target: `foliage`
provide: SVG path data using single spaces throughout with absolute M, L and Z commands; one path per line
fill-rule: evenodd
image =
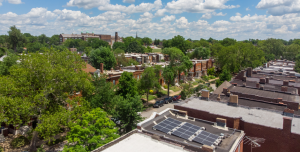
M 216 87 L 218 87 L 224 82 L 219 80 L 219 79 L 217 80 L 216 81 Z
M 93 87 L 90 82 L 88 74 L 81 70 L 84 66 L 82 59 L 78 56 L 69 51 L 65 51 L 59 52 L 52 49 L 46 49 L 43 54 L 35 53 L 20 56 L 21 63 L 11 67 L 9 76 L 0 77 L 0 91 L 2 95 L 0 99 L 1 105 L 7 105 L 5 109 L 6 113 L 1 112 L 0 119 L 6 119 L 9 124 L 21 124 L 24 120 L 26 123 L 29 119 L 29 116 L 38 116 L 38 124 L 33 133 L 32 142 L 35 143 L 36 137 L 39 134 L 42 138 L 50 140 L 53 136 L 60 132 L 60 128 L 67 125 L 68 120 L 71 121 L 78 118 L 83 111 L 87 110 L 88 106 L 83 98 L 76 97 L 70 97 L 76 92 L 82 91 L 82 96 L 85 97 L 88 95 L 92 94 Z M 64 108 L 66 104 L 72 106 L 72 111 Z M 81 106 L 77 106 L 78 101 Z
M 231 81 L 231 77 L 232 77 L 230 73 L 230 72 L 225 69 L 223 69 L 221 74 L 219 76 L 219 80 L 222 81 L 229 81 L 227 82 Z
M 59 35 L 53 35 L 49 40 L 49 44 L 52 45 L 59 45 L 60 41 L 60 39 Z
M 151 47 L 147 46 L 147 48 L 145 50 L 146 53 L 152 53 L 153 49 Z
M 234 45 L 236 42 L 236 40 L 231 38 L 224 38 L 221 42 L 220 40 L 220 44 L 221 44 L 226 47 L 229 46 Z
M 16 50 L 17 44 L 21 42 L 21 43 L 25 43 L 26 42 L 26 38 L 25 37 L 21 32 L 19 29 L 17 29 L 15 25 L 10 27 L 10 31 L 8 31 L 8 37 L 7 41 L 12 45 L 15 52 L 16 52 Z
M 113 47 L 112 46 L 113 50 L 116 50 L 118 48 L 122 50 L 125 50 L 126 48 L 124 43 L 120 42 L 114 42 Z
M 169 96 L 169 86 L 172 82 L 173 83 L 175 77 L 175 73 L 174 69 L 170 66 L 166 66 L 164 69 L 162 74 L 165 82 L 166 83 L 168 84 L 168 98 Z
M 93 49 L 90 47 L 85 47 L 84 52 L 88 57 L 89 57 Z
M 4 152 L 3 146 L 2 148 L 0 145 L 0 152 Z
M 149 45 L 152 44 L 152 39 L 148 37 L 144 37 L 143 39 L 142 37 L 142 41 L 145 45 Z
M 85 148 L 84 147 L 80 145 L 76 145 L 71 147 L 69 147 L 65 145 L 65 146 L 62 152 L 87 152 Z
M 102 146 L 107 143 L 119 137 L 119 135 L 117 135 L 117 129 L 115 128 L 115 124 L 108 118 L 106 112 L 99 108 L 96 108 L 89 112 L 84 113 L 81 118 L 76 120 L 74 123 L 70 124 L 71 125 L 70 130 L 70 132 L 68 132 L 67 139 L 69 143 L 77 143 L 74 145 L 68 145 L 69 147 L 73 147 L 76 145 L 84 146 L 86 151 L 91 151 L 97 148 Z
M 283 43 L 280 39 L 276 39 L 270 38 L 269 39 L 261 41 L 259 41 L 258 46 L 266 55 L 266 56 L 270 54 L 274 54 L 276 59 L 281 58 L 279 57 L 283 55 L 283 52 L 285 47 Z
M 183 100 L 185 100 L 185 99 L 190 97 L 190 96 L 193 92 L 193 86 L 191 82 L 187 82 L 189 83 L 185 83 L 181 84 L 182 88 L 182 91 L 180 93 L 182 101 Z
M 134 41 L 130 43 L 125 51 L 126 52 L 133 53 L 131 52 L 138 53 L 144 53 L 146 48 L 141 45 L 136 41 Z
M 233 45 L 231 45 L 227 47 L 220 47 L 223 49 L 218 51 L 215 56 L 218 66 L 222 69 L 226 68 L 228 71 L 233 72 L 237 72 L 244 68 L 249 67 L 255 68 L 261 65 L 265 62 L 264 53 L 263 51 L 249 43 L 244 43 L 240 42 Z
M 119 131 L 120 134 L 124 134 L 136 128 L 138 123 L 144 119 L 137 113 L 140 112 L 143 110 L 143 106 L 140 96 L 136 96 L 132 97 L 128 93 L 127 96 L 125 98 L 120 96 L 117 100 L 118 105 L 116 109 L 116 113 L 113 117 L 118 119 L 119 121 L 120 119 L 120 123 L 115 124 L 120 128 Z
M 131 36 L 129 37 L 127 37 L 123 39 L 125 46 L 126 50 L 128 48 L 129 44 L 137 40 L 133 37 Z
M 210 75 L 214 75 L 215 73 L 215 68 L 213 67 L 209 69 L 207 69 L 207 74 Z
M 296 57 L 299 53 L 300 55 L 300 45 L 296 44 L 292 44 L 288 46 L 287 45 L 284 53 L 283 51 L 283 58 L 289 60 L 295 61 L 296 59 Z
M 115 102 L 114 98 L 116 98 L 116 94 L 114 90 L 117 87 L 113 86 L 112 87 L 112 83 L 106 81 L 106 76 L 104 76 L 98 77 L 97 75 L 93 77 L 93 81 L 92 82 L 95 88 L 94 94 L 88 97 L 87 99 L 89 102 L 92 108 L 100 108 L 104 110 L 110 115 L 111 115 L 114 113 L 115 107 Z
M 138 95 L 137 87 L 137 83 L 136 79 L 133 78 L 133 74 L 130 72 L 124 71 L 121 76 L 119 80 L 118 88 L 117 93 L 119 95 L 125 98 L 126 98 L 128 94 L 129 96 L 130 97 L 134 97 Z
M 88 40 L 89 46 L 95 49 L 102 47 L 105 47 L 110 48 L 110 47 L 109 43 L 105 41 L 98 38 L 89 38 Z
M 149 90 L 149 93 L 152 94 L 153 94 L 154 91 L 153 90 Z
M 142 77 L 140 81 L 140 84 L 139 89 L 145 91 L 147 95 L 147 102 L 149 101 L 148 98 L 149 93 L 150 89 L 154 87 L 156 82 L 157 84 L 158 82 L 158 81 L 155 76 L 154 68 L 152 67 L 147 67 L 144 71 L 142 75 Z
M 173 39 L 172 37 L 172 41 L 171 43 L 172 47 L 175 47 L 179 49 L 184 53 L 191 47 L 191 45 L 190 41 L 186 41 L 185 38 L 179 35 L 175 36 Z
M 123 53 L 124 55 L 125 51 L 123 49 L 119 48 L 115 49 L 114 48 L 114 53 L 117 54 L 122 54 Z
M 194 41 L 196 42 L 192 43 L 192 47 L 193 49 L 199 47 L 205 47 L 205 48 L 209 47 L 209 42 L 204 39 L 201 38 L 200 41 Z
M 198 47 L 196 48 L 195 48 L 194 52 L 192 54 L 192 58 L 197 58 L 198 59 L 202 58 L 203 59 L 208 59 L 210 55 L 210 50 L 208 48 Z
M 45 48 L 45 45 L 38 42 L 33 42 L 35 43 L 29 43 L 26 45 L 28 53 L 29 52 L 33 52 L 31 53 L 35 52 L 39 52 L 37 51 L 41 52 L 40 51 L 44 46 Z
M 161 41 L 163 42 L 163 48 L 167 48 L 172 47 L 172 39 L 170 40 L 165 40 Z
M 0 61 L 0 76 L 3 75 L 9 75 L 9 71 L 10 67 L 16 64 L 17 63 L 16 61 L 18 60 L 18 56 L 12 53 L 8 53 L 6 57 L 3 60 L 3 62 Z
M 160 41 L 159 39 L 155 39 L 154 41 L 154 45 L 159 45 Z
M 31 142 L 24 136 L 20 136 L 18 137 L 13 139 L 10 144 L 11 146 L 11 147 L 15 148 L 19 148 L 29 144 Z
M 167 85 L 163 85 L 164 89 L 167 89 L 169 87 Z
M 104 65 L 104 69 L 109 70 L 117 64 L 116 61 L 116 59 L 112 51 L 107 47 L 100 47 L 100 48 L 92 50 L 90 56 L 89 64 L 90 62 L 91 64 L 91 65 L 97 69 L 100 69 L 100 63 L 103 63 Z

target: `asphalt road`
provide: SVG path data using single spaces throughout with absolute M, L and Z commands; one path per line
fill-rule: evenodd
M 166 109 L 169 108 L 175 109 L 174 108 L 174 104 L 181 102 L 182 100 L 180 99 L 179 101 L 175 101 L 171 103 L 167 104 L 164 104 L 164 106 L 157 108 L 153 108 L 153 107 L 150 109 L 146 111 L 144 111 L 141 113 L 142 117 L 146 117 L 146 119 L 150 117 L 153 112 L 157 112 L 157 113 L 161 112 Z

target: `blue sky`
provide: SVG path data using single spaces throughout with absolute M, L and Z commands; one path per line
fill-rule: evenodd
M 181 35 L 187 38 L 198 39 L 211 37 L 217 39 L 222 39 L 228 37 L 242 40 L 251 38 L 258 39 L 275 38 L 290 39 L 299 38 L 300 27 L 300 0 L 172 0 L 70 0 L 0 0 L 0 34 L 6 34 L 10 26 L 15 25 L 24 33 L 30 33 L 34 35 L 46 34 L 48 37 L 54 34 L 69 33 L 79 33 L 82 31 L 87 31 L 102 34 L 113 34 L 118 31 L 120 36 L 135 36 L 136 31 L 140 37 L 146 37 L 164 39 L 169 39 L 176 35 Z

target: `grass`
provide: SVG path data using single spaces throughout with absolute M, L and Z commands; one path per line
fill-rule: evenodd
M 170 89 L 171 90 L 175 92 L 182 90 L 180 88 L 175 86 L 171 86 Z
M 158 98 L 154 95 L 150 95 L 149 93 L 148 100 L 148 101 Z M 147 99 L 147 96 L 145 95 L 142 96 L 143 99 Z
M 167 95 L 167 93 L 168 95 L 167 90 L 161 90 L 160 92 L 165 95 Z
M 161 53 L 162 49 L 161 51 L 161 48 L 157 48 L 159 49 L 153 49 L 152 52 L 155 53 Z
M 200 83 L 196 81 L 195 81 L 191 83 L 194 85 L 198 85 Z

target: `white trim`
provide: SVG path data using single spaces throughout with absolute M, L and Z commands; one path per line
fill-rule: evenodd
M 155 117 L 157 113 L 158 112 L 153 112 L 151 116 L 147 119 L 146 119 L 143 121 L 137 124 L 137 126 L 140 126 L 141 128 L 141 125 L 153 119 L 154 117 L 155 119 Z
M 236 140 L 234 144 L 233 144 L 229 152 L 235 152 L 237 148 L 240 144 L 241 141 L 245 135 L 244 130 L 243 132 L 242 130 L 240 135 Z

